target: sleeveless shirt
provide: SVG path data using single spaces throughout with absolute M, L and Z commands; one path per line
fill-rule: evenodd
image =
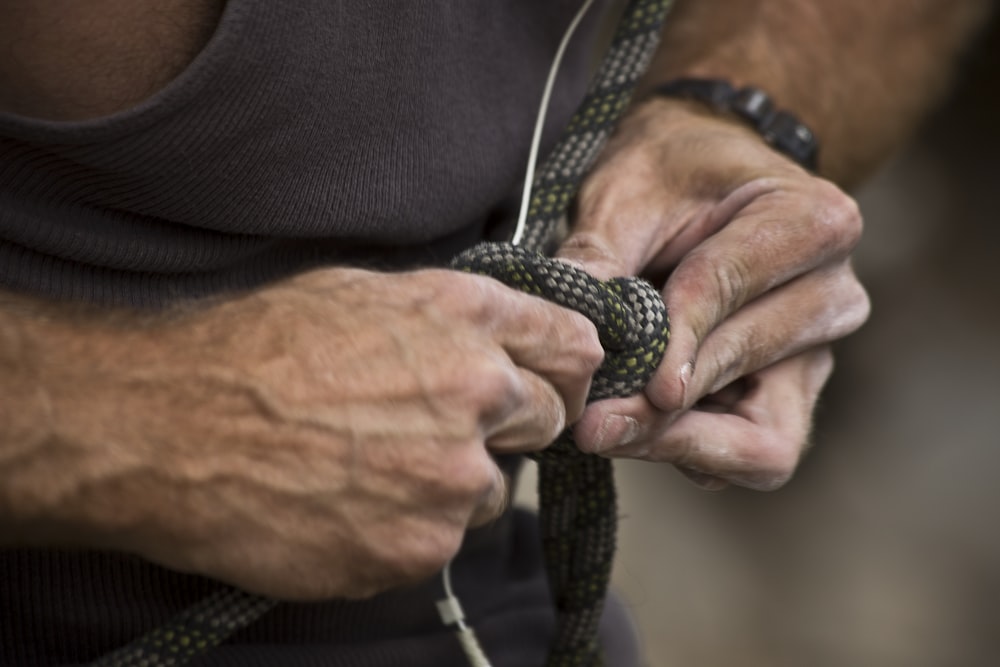
M 214 36 L 186 70 L 155 96 L 121 113 L 82 122 L 48 122 L 0 113 L 0 287 L 69 299 L 152 307 L 177 298 L 248 288 L 312 266 L 349 263 L 388 267 L 440 261 L 477 238 L 498 215 L 524 170 L 530 134 L 547 68 L 557 44 L 582 0 L 433 1 L 371 0 L 363 2 L 229 0 Z M 562 67 L 549 118 L 549 129 L 560 127 L 581 97 L 586 84 L 588 31 L 593 35 L 595 8 Z
M 508 218 L 518 193 L 542 86 L 556 46 L 583 0 L 365 0 L 361 2 L 230 0 L 211 39 L 185 71 L 158 93 L 134 107 L 100 119 L 70 122 L 44 121 L 0 113 L 0 288 L 53 298 L 152 309 L 181 299 L 248 289 L 311 267 L 350 264 L 387 269 L 440 263 Z M 17 549 L 0 552 L 0 666 L 82 665 L 156 627 L 215 588 L 215 583 L 121 554 Z M 464 665 L 452 632 L 442 626 L 433 607 L 442 590 L 435 581 L 361 601 L 282 605 L 223 646 L 196 660 L 192 667 Z M 454 566 L 455 588 L 496 667 L 542 664 L 553 623 L 534 521 L 524 513 L 509 512 L 492 527 L 471 531 Z M 585 91 L 590 51 L 603 7 L 594 7 L 572 43 L 555 89 L 543 146 L 551 144 Z

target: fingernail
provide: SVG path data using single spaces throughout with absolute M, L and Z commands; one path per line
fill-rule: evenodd
M 703 490 L 708 491 L 720 491 L 728 488 L 730 482 L 715 476 L 687 469 L 683 472 L 693 483 Z
M 694 366 L 693 362 L 688 362 L 682 366 L 679 373 L 679 377 L 681 384 L 681 400 L 683 405 L 686 399 L 688 386 L 694 371 Z
M 606 417 L 598 431 L 594 443 L 594 452 L 602 452 L 626 445 L 634 441 L 640 433 L 640 424 L 634 417 L 613 414 Z

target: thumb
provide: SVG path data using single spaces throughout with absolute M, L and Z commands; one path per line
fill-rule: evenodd
M 571 233 L 557 251 L 556 257 L 574 264 L 603 281 L 614 277 L 639 275 L 654 255 L 661 240 L 657 238 L 665 229 L 663 211 L 668 210 L 662 198 L 645 192 L 635 193 L 630 188 L 640 187 L 635 183 L 627 183 L 628 187 L 617 185 L 619 181 L 609 181 L 608 170 L 601 170 L 590 178 L 578 195 L 576 213 L 572 222 Z
M 615 237 L 605 233 L 601 230 L 580 229 L 573 232 L 561 245 L 555 254 L 556 258 L 573 265 L 602 280 L 607 280 L 615 277 L 636 275 L 641 269 L 641 259 L 634 257 L 630 248 L 621 246 Z

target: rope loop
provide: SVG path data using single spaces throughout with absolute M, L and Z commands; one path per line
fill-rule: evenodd
M 609 583 L 616 541 L 617 508 L 611 460 L 579 451 L 568 428 L 548 447 L 531 455 L 538 463 L 539 519 L 552 599 L 557 610 L 556 627 L 546 667 L 599 667 L 603 664 L 597 631 Z M 642 390 L 658 368 L 670 336 L 666 307 L 658 291 L 646 281 L 635 278 L 614 278 L 604 282 L 574 266 L 526 248 L 505 243 L 483 243 L 464 252 L 452 261 L 452 268 L 492 277 L 512 288 L 541 297 L 586 316 L 595 324 L 606 357 L 592 380 L 588 401 L 631 395 Z
M 594 323 L 606 355 L 593 380 L 588 401 L 631 395 L 641 390 L 649 381 L 663 357 L 669 337 L 669 323 L 665 306 L 658 291 L 646 281 L 636 278 L 614 278 L 605 282 L 568 263 L 505 243 L 482 243 L 458 255 L 452 262 L 452 268 L 492 277 L 515 289 L 538 296 L 584 315 Z

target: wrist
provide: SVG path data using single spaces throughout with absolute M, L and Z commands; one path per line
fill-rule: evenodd
M 700 104 L 718 114 L 739 119 L 758 134 L 765 143 L 809 170 L 815 171 L 817 167 L 819 145 L 815 134 L 793 114 L 776 106 L 768 94 L 760 88 L 749 86 L 738 87 L 723 79 L 682 77 L 655 87 L 649 92 L 650 96 L 682 99 Z

